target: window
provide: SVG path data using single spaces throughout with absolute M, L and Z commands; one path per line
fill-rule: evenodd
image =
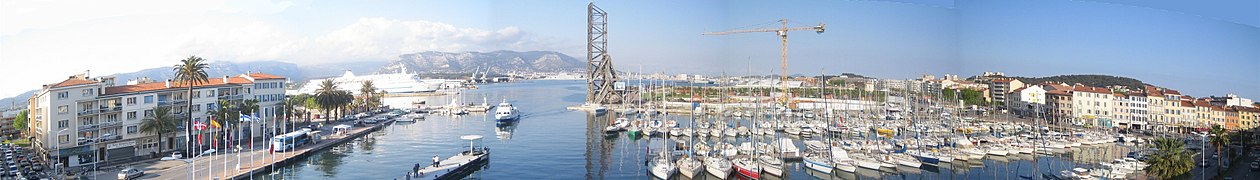
M 69 135 L 60 135 L 59 138 L 59 143 L 65 143 L 69 142 Z
M 58 126 L 59 130 L 61 128 L 68 128 L 69 124 L 70 124 L 68 120 L 63 120 L 65 119 L 58 121 Z
M 200 95 L 200 91 L 193 91 L 192 94 L 192 98 L 194 99 L 202 97 Z
M 61 105 L 63 106 L 58 106 L 58 113 L 60 114 L 64 114 L 69 112 L 68 105 Z
M 136 103 L 136 98 L 134 97 L 130 97 L 126 99 L 126 104 L 129 105 L 135 105 Z
M 118 114 L 110 114 L 106 115 L 107 122 L 117 122 L 118 118 Z
M 130 111 L 132 112 L 127 112 L 127 119 L 130 120 L 135 120 L 137 117 L 137 115 L 135 111 Z
M 144 113 L 144 117 L 147 117 L 145 118 L 152 116 L 154 112 L 152 111 L 154 110 L 145 110 Z
M 134 134 L 138 132 L 138 130 L 137 126 L 128 126 L 127 129 L 127 134 Z
M 94 95 L 94 89 L 86 89 L 82 90 L 82 96 L 89 96 Z
M 200 112 L 201 108 L 201 105 L 193 105 L 191 113 L 192 112 Z
M 153 102 L 153 96 L 149 95 L 151 96 L 146 96 L 142 97 L 144 98 L 144 104 L 152 104 Z

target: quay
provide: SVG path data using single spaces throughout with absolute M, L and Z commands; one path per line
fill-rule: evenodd
M 332 131 L 321 130 L 321 136 L 326 136 L 323 140 L 297 148 L 294 151 L 281 153 L 273 153 L 273 155 L 281 155 L 271 161 L 261 161 L 253 162 L 250 166 L 242 165 L 242 171 L 227 173 L 221 176 L 216 177 L 231 177 L 223 179 L 230 179 L 234 180 L 243 179 L 252 179 L 252 175 L 270 172 L 273 167 L 285 166 L 319 151 L 338 145 L 342 144 L 366 135 L 394 122 L 393 119 L 374 124 L 369 124 L 365 127 L 352 127 L 346 135 L 335 135 Z
M 171 160 L 139 162 L 123 165 L 145 170 L 146 175 L 142 179 L 246 179 L 253 179 L 262 174 L 271 172 L 274 168 L 278 168 L 298 162 L 302 159 L 325 149 L 336 146 L 367 135 L 393 123 L 394 119 L 360 127 L 352 126 L 340 135 L 333 131 L 332 127 L 339 125 L 352 125 L 355 121 L 327 124 L 318 130 L 323 139 L 298 147 L 291 151 L 271 153 L 266 140 L 255 140 L 254 146 L 241 152 L 226 152 L 195 158 L 191 160 Z M 117 178 L 117 171 L 106 170 L 95 172 L 88 176 L 100 179 L 112 179 Z M 235 167 L 239 161 L 239 168 Z M 193 170 L 191 174 L 189 165 Z

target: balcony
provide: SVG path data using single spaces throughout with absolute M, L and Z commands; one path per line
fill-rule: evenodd
M 89 110 L 87 111 L 83 111 L 78 113 L 79 116 L 86 116 L 93 115 L 99 112 L 97 111 Z
M 242 99 L 243 97 L 243 95 L 238 94 L 236 95 L 221 95 L 220 94 L 219 99 Z
M 121 122 L 107 122 L 105 123 L 99 123 L 101 124 L 97 125 L 98 127 L 99 128 L 105 128 L 118 127 L 122 126 L 123 123 Z
M 92 124 L 88 125 L 80 125 L 78 128 L 79 131 L 89 131 L 98 129 L 101 127 L 97 124 Z

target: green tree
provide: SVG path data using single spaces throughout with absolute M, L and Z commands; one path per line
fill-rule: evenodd
M 172 69 L 175 73 L 175 80 L 185 86 L 187 86 L 186 96 L 190 96 L 192 93 L 193 86 L 201 84 L 209 83 L 208 76 L 205 70 L 208 69 L 208 65 L 205 61 L 205 59 L 195 56 L 191 56 L 188 58 L 184 59 Z M 187 113 L 187 118 L 185 126 L 185 133 L 191 135 L 192 133 L 193 120 L 192 113 Z M 192 143 L 187 143 L 186 149 L 191 150 Z M 192 106 L 188 106 L 187 112 L 192 112 Z M 186 99 L 190 101 L 192 99 Z
M 379 105 L 379 99 L 375 96 L 378 96 L 377 89 L 374 85 L 372 81 L 368 80 L 363 82 L 361 87 L 359 91 L 362 97 L 361 104 L 364 110 L 369 110 L 377 108 Z
M 1210 130 L 1209 133 L 1213 135 L 1209 141 L 1216 147 L 1216 150 L 1218 166 L 1221 164 L 1220 158 L 1225 155 L 1220 155 L 1221 146 L 1226 145 L 1230 143 L 1230 139 L 1228 137 L 1230 133 L 1219 125 L 1213 125 Z
M 25 133 L 29 127 L 28 126 L 27 121 L 28 123 L 28 111 L 26 110 L 21 110 L 17 115 L 14 120 L 13 119 L 12 125 L 21 132 Z
M 320 109 L 324 111 L 325 121 L 332 121 L 332 111 L 338 109 L 341 101 L 338 93 L 340 93 L 335 82 L 330 79 L 329 80 L 325 80 L 320 84 L 320 88 L 316 91 L 315 100 L 320 108 Z
M 1149 175 L 1157 177 L 1160 179 L 1166 179 L 1185 174 L 1193 168 L 1193 157 L 1190 152 L 1184 150 L 1184 143 L 1178 139 L 1172 138 L 1157 138 L 1152 142 L 1158 150 L 1145 161 L 1149 166 L 1144 169 Z
M 167 107 L 156 107 L 154 110 L 152 115 L 144 118 L 140 124 L 139 131 L 146 134 L 157 135 L 158 137 L 158 152 L 161 153 L 164 145 L 162 142 L 164 134 L 176 131 L 178 123 L 173 115 L 169 113 L 170 109 Z

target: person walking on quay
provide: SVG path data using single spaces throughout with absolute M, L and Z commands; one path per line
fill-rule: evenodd
M 433 165 L 434 167 L 438 167 L 440 164 L 440 160 L 439 156 L 435 155 L 432 159 L 433 161 Z

